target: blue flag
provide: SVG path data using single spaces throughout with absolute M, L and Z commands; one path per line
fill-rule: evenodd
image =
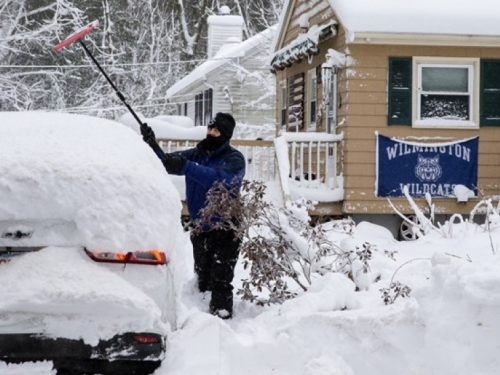
M 475 137 L 462 141 L 430 144 L 399 141 L 377 134 L 377 169 L 376 196 L 381 197 L 404 197 L 403 190 L 404 186 L 408 187 L 409 196 L 420 197 L 429 194 L 433 197 L 454 197 L 454 189 L 456 185 L 463 185 L 473 192 L 477 196 L 478 143 L 479 138 Z

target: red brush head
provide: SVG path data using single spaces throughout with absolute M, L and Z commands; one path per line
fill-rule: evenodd
M 100 21 L 96 20 L 91 23 L 77 31 L 71 35 L 62 42 L 55 46 L 53 50 L 58 51 L 63 48 L 67 46 L 80 39 L 89 33 L 95 28 L 98 26 L 99 22 Z

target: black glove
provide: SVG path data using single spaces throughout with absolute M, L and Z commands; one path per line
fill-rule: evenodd
M 163 164 L 165 168 L 169 174 L 176 174 L 176 175 L 180 174 L 183 167 L 187 160 L 188 159 L 184 156 L 179 154 L 165 154 L 165 157 L 163 161 Z
M 156 144 L 156 139 L 155 134 L 151 127 L 149 126 L 145 123 L 143 123 L 140 128 L 143 139 L 146 143 L 150 145 L 152 144 Z
M 163 160 L 164 156 L 164 152 L 156 141 L 156 139 L 154 131 L 145 123 L 143 123 L 140 128 L 143 139 L 153 150 L 158 157 L 162 160 Z

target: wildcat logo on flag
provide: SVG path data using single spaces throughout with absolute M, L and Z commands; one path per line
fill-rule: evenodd
M 453 191 L 456 185 L 464 185 L 477 195 L 478 143 L 479 138 L 476 137 L 461 141 L 444 143 L 419 143 L 399 141 L 377 134 L 377 152 L 376 169 L 377 173 L 376 190 L 377 197 L 399 197 L 404 196 L 403 191 L 404 186 L 408 186 L 408 191 L 411 196 L 418 197 L 428 194 L 434 197 L 454 197 Z

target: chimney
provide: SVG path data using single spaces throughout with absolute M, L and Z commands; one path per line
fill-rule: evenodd
M 219 50 L 221 46 L 229 42 L 233 42 L 237 39 L 242 42 L 243 19 L 241 16 L 231 15 L 229 7 L 223 5 L 220 9 L 220 14 L 209 16 L 207 20 L 208 26 L 208 58 L 212 58 Z

